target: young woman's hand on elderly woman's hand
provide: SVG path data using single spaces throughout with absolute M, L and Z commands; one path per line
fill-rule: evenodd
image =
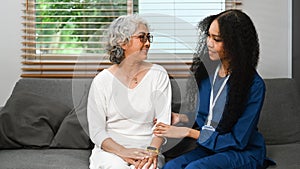
M 156 126 L 153 132 L 156 136 L 160 137 L 177 138 L 182 138 L 188 136 L 189 132 L 189 128 L 185 127 L 178 127 L 170 125 L 169 125 L 159 122 Z

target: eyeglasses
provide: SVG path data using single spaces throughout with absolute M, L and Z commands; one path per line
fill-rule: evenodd
M 150 33 L 146 34 L 144 34 L 131 36 L 131 37 L 135 37 L 139 38 L 142 43 L 146 43 L 148 40 L 151 44 L 153 41 L 153 35 L 150 35 Z

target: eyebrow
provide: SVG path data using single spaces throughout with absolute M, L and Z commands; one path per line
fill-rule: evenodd
M 216 37 L 220 37 L 221 39 L 221 35 L 217 34 L 213 34 L 209 33 L 210 35 Z
M 142 32 L 137 33 L 140 34 L 149 34 L 151 33 Z

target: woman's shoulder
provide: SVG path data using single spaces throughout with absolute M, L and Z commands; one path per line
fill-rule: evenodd
M 111 74 L 109 70 L 108 69 L 104 69 L 96 75 L 93 80 L 94 84 L 95 82 L 106 81 L 109 79 L 110 79 L 111 75 L 109 74 Z
M 167 73 L 166 69 L 161 65 L 157 64 L 154 63 L 154 65 L 153 63 L 151 68 L 152 70 L 161 71 L 164 73 Z

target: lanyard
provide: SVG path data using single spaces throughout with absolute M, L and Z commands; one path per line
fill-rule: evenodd
M 216 130 L 211 126 L 211 122 L 213 117 L 213 110 L 217 100 L 219 97 L 222 91 L 223 91 L 228 80 L 230 75 L 227 75 L 226 79 L 224 80 L 215 97 L 214 99 L 213 96 L 213 89 L 216 79 L 218 72 L 220 68 L 220 65 L 219 65 L 216 70 L 214 76 L 214 77 L 211 88 L 210 98 L 209 113 L 207 123 L 207 124 L 203 127 L 210 130 L 214 130 L 212 131 Z

